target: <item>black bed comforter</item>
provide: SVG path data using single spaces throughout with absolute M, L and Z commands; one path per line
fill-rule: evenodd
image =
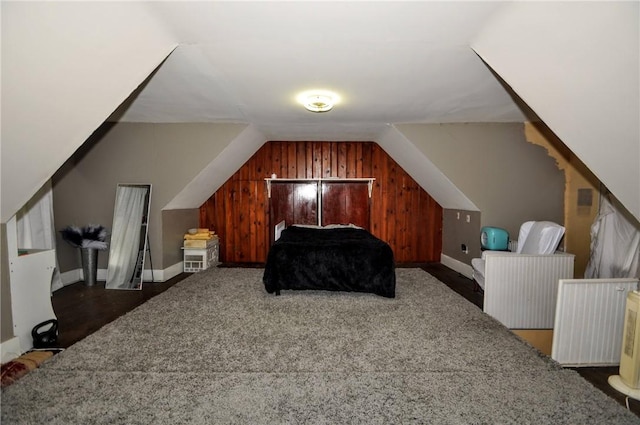
M 263 278 L 266 292 L 279 294 L 280 290 L 296 289 L 367 292 L 391 298 L 395 297 L 395 269 L 393 253 L 389 245 L 365 230 L 353 228 L 317 229 L 292 226 L 283 231 L 280 238 L 272 246 L 269 252 Z

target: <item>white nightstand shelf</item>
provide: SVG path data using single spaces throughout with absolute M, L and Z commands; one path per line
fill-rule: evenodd
M 219 239 L 215 237 L 206 243 L 206 248 L 184 247 L 182 248 L 183 252 L 183 258 L 184 272 L 192 273 L 204 270 L 219 263 Z

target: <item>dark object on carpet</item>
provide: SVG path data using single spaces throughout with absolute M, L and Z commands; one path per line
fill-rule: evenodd
M 389 245 L 364 229 L 350 228 L 318 229 L 293 226 L 283 230 L 280 238 L 270 247 L 263 277 L 266 292 L 279 294 L 280 290 L 292 289 L 301 290 L 322 290 L 372 293 L 391 298 L 395 297 L 395 269 L 393 253 Z
M 32 330 L 33 347 L 39 349 L 57 347 L 58 341 L 58 321 L 55 319 L 50 319 L 35 326 Z

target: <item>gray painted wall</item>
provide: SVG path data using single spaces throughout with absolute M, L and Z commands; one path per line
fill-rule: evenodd
M 164 269 L 174 264 L 164 263 L 174 257 L 164 257 L 163 248 L 167 242 L 163 237 L 162 208 L 233 140 L 247 126 L 242 124 L 184 124 L 106 123 L 63 165 L 53 178 L 54 218 L 58 231 L 68 225 L 102 224 L 111 229 L 117 183 L 151 183 L 152 189 L 149 235 L 154 269 Z M 61 272 L 80 268 L 79 256 L 76 250 L 62 240 L 58 234 L 58 256 Z M 108 253 L 99 253 L 98 268 L 106 268 L 108 263 Z
M 470 264 L 472 258 L 478 258 L 481 254 L 479 239 L 480 229 L 480 212 L 475 211 L 444 209 L 443 214 L 443 230 L 442 253 L 465 264 Z M 463 244 L 467 247 L 467 252 L 463 252 L 461 248 Z
M 409 124 L 395 126 L 413 143 L 480 209 L 480 214 L 477 232 L 469 244 L 472 253 L 479 253 L 479 228 L 486 225 L 501 227 L 508 230 L 512 238 L 516 239 L 521 223 L 530 220 L 547 220 L 564 223 L 564 172 L 560 170 L 544 148 L 527 142 L 524 135 L 523 123 L 493 123 L 489 124 Z M 468 225 L 447 219 L 451 213 L 445 213 L 443 233 L 443 254 L 470 264 L 471 255 L 463 256 L 470 261 L 463 261 L 460 255 L 459 238 L 467 233 Z
M 181 209 L 179 210 L 163 210 L 161 215 L 162 217 L 162 264 L 169 265 L 177 264 L 183 260 L 183 253 L 181 249 L 183 245 L 183 237 L 188 229 L 199 227 L 199 209 Z

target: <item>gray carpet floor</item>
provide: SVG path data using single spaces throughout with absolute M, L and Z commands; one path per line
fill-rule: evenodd
M 262 269 L 215 268 L 195 274 L 49 360 L 39 368 L 2 392 L 2 424 L 412 424 L 640 424 L 640 419 L 582 379 L 576 372 L 561 368 L 430 275 L 418 269 L 397 269 L 397 298 L 389 299 L 367 294 L 308 291 L 285 291 L 278 297 L 266 293 L 261 283 Z

